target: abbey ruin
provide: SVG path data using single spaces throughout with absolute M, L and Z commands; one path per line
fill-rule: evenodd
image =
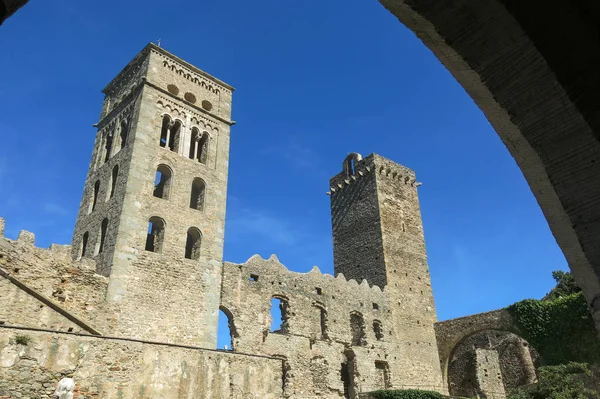
M 107 85 L 96 139 L 71 246 L 53 245 L 49 249 L 35 248 L 33 234 L 23 230 L 16 241 L 3 237 L 4 221 L 0 223 L 0 397 L 51 398 L 62 378 L 75 380 L 75 398 L 365 398 L 374 390 L 413 388 L 466 396 L 484 393 L 489 398 L 504 398 L 506 389 L 535 382 L 536 351 L 517 335 L 509 314 L 501 310 L 438 323 L 430 281 L 415 172 L 379 155 L 349 154 L 329 182 L 335 275 L 322 274 L 318 267 L 306 274 L 290 271 L 273 256 L 267 260 L 255 255 L 242 265 L 224 261 L 223 252 L 233 87 L 150 43 Z M 232 344 L 228 350 L 216 350 L 219 310 L 227 314 Z M 279 300 L 283 323 L 278 331 L 271 331 L 271 299 Z

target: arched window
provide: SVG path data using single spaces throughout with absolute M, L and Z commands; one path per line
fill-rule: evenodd
M 201 245 L 202 235 L 199 229 L 195 228 L 196 227 L 192 227 L 188 229 L 187 234 L 185 254 L 185 258 L 195 260 L 199 260 L 200 256 Z
M 200 132 L 198 128 L 194 127 L 192 130 L 189 158 L 194 159 L 201 163 L 205 164 L 207 160 L 208 150 L 209 134 L 206 132 Z
M 272 315 L 271 331 L 272 333 L 287 334 L 289 330 L 289 307 L 288 302 L 286 298 L 274 296 L 271 301 L 271 317 Z
M 373 330 L 377 341 L 382 340 L 383 336 L 383 331 L 381 323 L 379 320 L 374 320 L 373 323 Z
M 343 169 L 346 175 L 348 176 L 352 176 L 356 174 L 356 163 L 362 160 L 362 156 L 358 153 L 350 153 L 345 159 L 343 163 Z
M 109 193 L 109 199 L 113 198 L 113 197 L 115 193 L 118 176 L 118 172 L 119 170 L 118 165 L 115 165 L 112 171 L 111 179 L 111 183 Z
M 363 315 L 358 312 L 354 312 L 350 314 L 350 323 L 352 338 L 351 344 L 354 346 L 362 346 L 366 345 L 366 339 L 365 324 L 364 320 Z
M 95 182 L 89 204 L 88 210 L 88 214 L 89 214 L 94 211 L 97 203 L 97 200 L 100 188 L 100 182 L 99 180 Z
M 120 134 L 120 148 L 122 148 L 126 145 L 129 131 L 129 124 L 127 120 L 123 119 L 120 125 L 121 129 Z
M 151 217 L 149 220 L 145 249 L 147 251 L 161 253 L 164 241 L 165 228 L 165 224 L 164 220 L 158 217 Z
M 105 155 L 104 162 L 106 163 L 110 158 L 112 154 L 113 140 L 113 132 L 109 131 L 106 136 L 105 151 Z
M 206 187 L 204 181 L 199 178 L 195 178 L 192 184 L 190 200 L 190 208 L 202 211 L 204 210 L 204 206 L 205 194 Z
M 82 237 L 81 248 L 81 258 L 85 257 L 89 238 L 89 232 L 85 232 Z
M 234 322 L 234 318 L 231 312 L 226 308 L 220 305 L 219 310 L 220 308 L 218 323 L 218 331 L 217 336 L 219 341 L 218 346 L 219 349 L 224 349 L 228 350 L 235 351 L 237 346 L 237 340 L 239 337 L 239 333 L 238 333 Z M 227 344 L 225 340 L 226 335 L 221 333 L 226 330 L 228 331 L 229 342 Z
M 177 152 L 179 147 L 179 141 L 181 129 L 181 121 L 172 121 L 168 115 L 164 115 L 161 130 L 161 136 L 159 146 L 167 148 L 172 151 Z
M 165 199 L 169 199 L 172 177 L 172 171 L 168 166 L 161 164 L 157 168 L 154 185 L 153 196 L 159 198 Z
M 102 220 L 100 232 L 99 236 L 97 254 L 99 254 L 103 252 L 106 235 L 107 231 L 108 223 L 108 219 L 106 218 Z

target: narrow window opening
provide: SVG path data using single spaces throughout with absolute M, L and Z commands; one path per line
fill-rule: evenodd
M 164 240 L 165 226 L 164 220 L 160 218 L 156 217 L 151 217 L 149 221 L 148 228 L 145 250 L 152 252 L 161 253 Z
M 161 134 L 159 143 L 160 147 L 164 147 L 163 148 L 167 147 L 168 143 L 170 139 L 170 132 L 171 120 L 169 116 L 165 115 L 163 118 L 161 129 Z
M 317 295 L 322 295 L 322 289 L 319 287 L 315 287 L 315 288 Z
M 350 314 L 350 323 L 352 338 L 352 346 L 363 346 L 367 345 L 366 340 L 365 323 L 362 314 L 358 313 L 359 312 L 355 312 Z
M 383 331 L 381 323 L 379 320 L 374 320 L 373 323 L 373 330 L 377 341 L 378 340 L 379 341 L 383 339 Z
M 344 394 L 344 398 L 350 399 L 356 397 L 355 393 L 354 382 L 356 373 L 355 368 L 355 357 L 353 353 L 349 351 L 349 352 L 345 354 L 345 362 L 341 363 L 340 374 L 340 378 L 343 382 Z
M 199 178 L 193 180 L 190 199 L 190 208 L 202 211 L 204 210 L 204 206 L 206 186 L 203 180 Z
M 193 260 L 199 260 L 200 256 L 201 243 L 202 235 L 199 229 L 194 227 L 188 228 L 185 253 L 185 258 Z
M 250 277 L 250 281 L 255 282 L 257 282 L 259 280 L 259 276 L 254 274 L 251 274 Z
M 289 309 L 288 302 L 285 298 L 273 297 L 271 303 L 271 317 L 272 315 L 271 332 L 274 333 L 283 334 L 287 334 L 289 330 L 288 319 L 288 313 Z
M 122 148 L 126 145 L 129 131 L 129 124 L 126 120 L 122 120 L 121 122 L 120 143 L 120 148 Z
M 373 310 L 379 310 L 379 305 L 377 303 L 373 303 Z
M 108 224 L 108 219 L 106 218 L 102 220 L 101 227 L 99 238 L 99 244 L 97 253 L 99 254 L 103 252 L 106 236 Z
M 106 163 L 110 158 L 112 154 L 113 140 L 113 133 L 112 131 L 107 134 L 106 138 L 105 153 L 105 157 L 104 162 Z
M 196 157 L 197 161 L 205 165 L 207 160 L 208 150 L 209 136 L 207 132 L 204 132 L 199 136 L 197 150 L 197 155 Z
M 86 231 L 83 235 L 82 239 L 81 248 L 81 255 L 82 259 L 86 254 L 89 237 L 89 233 L 87 232 Z
M 379 381 L 379 386 L 383 389 L 387 389 L 390 387 L 390 383 L 389 366 L 387 362 L 381 361 L 375 361 L 375 366 L 378 373 Z
M 170 168 L 165 165 L 159 165 L 156 172 L 154 185 L 153 196 L 159 198 L 165 199 L 169 199 L 170 190 L 171 186 L 172 173 Z
M 227 308 L 220 306 L 219 316 L 218 321 L 218 331 L 217 335 L 218 339 L 218 348 L 227 350 L 231 351 L 235 351 L 237 346 L 239 335 L 234 322 L 234 318 L 231 312 Z M 227 333 L 223 332 L 227 331 Z
M 325 340 L 329 339 L 328 335 L 327 320 L 327 313 L 324 307 L 317 304 L 316 308 L 317 308 L 319 312 L 320 328 L 320 338 L 324 340 Z
M 112 172 L 111 180 L 111 184 L 109 192 L 109 199 L 113 198 L 113 197 L 115 193 L 117 183 L 118 173 L 119 169 L 117 164 L 113 169 Z
M 96 207 L 97 201 L 98 196 L 100 188 L 100 182 L 99 180 L 95 182 L 92 195 L 90 206 L 88 212 L 88 214 L 94 211 Z
M 170 130 L 169 149 L 174 152 L 178 152 L 180 139 L 181 125 L 180 121 L 175 121 L 171 126 Z

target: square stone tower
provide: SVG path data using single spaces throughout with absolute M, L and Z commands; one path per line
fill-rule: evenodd
M 153 44 L 148 44 L 104 89 L 105 98 L 100 118 L 94 149 L 73 237 L 73 258 L 88 257 L 97 260 L 97 272 L 110 278 L 107 296 L 106 333 L 158 341 L 184 343 L 215 348 L 222 264 L 231 118 L 231 101 L 233 88 Z
M 360 154 L 352 153 L 344 160 L 342 171 L 330 180 L 330 190 L 335 274 L 343 273 L 346 279 L 353 279 L 359 282 L 366 279 L 369 284 L 379 286 L 385 293 L 391 315 L 393 336 L 398 360 L 390 364 L 391 383 L 393 387 L 443 390 L 439 358 L 433 325 L 437 320 L 428 267 L 417 188 L 415 172 L 374 153 L 363 159 Z

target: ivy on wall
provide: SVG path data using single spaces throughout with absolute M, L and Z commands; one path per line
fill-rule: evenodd
M 515 303 L 507 308 L 513 317 L 524 338 L 538 351 L 547 365 L 555 365 L 571 362 L 600 363 L 600 341 L 586 301 L 582 293 L 576 293 L 547 300 L 536 300 L 530 299 Z
M 437 392 L 421 390 L 381 390 L 370 393 L 370 396 L 375 399 L 442 399 L 446 397 Z

